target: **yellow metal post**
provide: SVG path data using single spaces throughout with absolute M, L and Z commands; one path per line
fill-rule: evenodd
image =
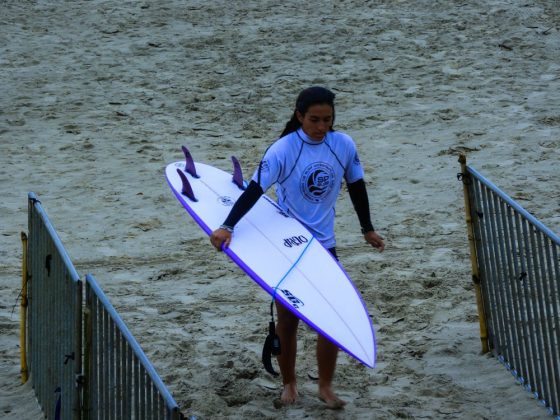
M 468 185 L 470 179 L 467 174 L 467 169 L 466 156 L 460 153 L 459 162 L 461 165 L 461 169 L 465 207 L 465 213 L 470 254 L 472 274 L 472 278 L 475 291 L 480 329 L 480 336 L 482 347 L 482 352 L 486 354 L 489 350 L 486 318 L 482 296 L 482 295 L 476 249 L 472 219 Z
M 22 285 L 20 309 L 20 342 L 21 364 L 21 377 L 22 383 L 26 383 L 28 379 L 28 369 L 26 356 L 27 348 L 27 308 L 28 304 L 27 293 L 27 282 L 28 278 L 27 271 L 27 246 L 28 240 L 27 235 L 23 232 L 21 232 L 21 237 L 23 253 L 22 260 Z

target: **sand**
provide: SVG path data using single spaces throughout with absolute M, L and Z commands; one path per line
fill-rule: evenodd
M 481 354 L 475 299 L 471 280 L 461 184 L 456 180 L 458 152 L 466 152 L 470 162 L 553 230 L 560 232 L 560 150 L 560 15 L 556 1 L 486 0 L 461 1 L 423 0 L 311 2 L 291 1 L 109 1 L 2 1 L 0 9 L 0 221 L 0 414 L 3 418 L 32 419 L 41 416 L 31 387 L 20 385 L 18 327 L 21 251 L 20 232 L 27 230 L 27 192 L 37 192 L 80 274 L 93 273 L 155 366 L 186 415 L 202 418 L 546 418 L 547 414 L 494 357 Z M 373 318 L 377 336 L 377 368 L 369 370 L 345 354 L 340 354 L 335 387 L 348 404 L 342 412 L 327 411 L 316 395 L 315 334 L 301 325 L 298 364 L 301 399 L 294 407 L 274 407 L 281 385 L 261 368 L 260 352 L 267 328 L 268 296 L 221 253 L 217 253 L 171 194 L 162 173 L 166 164 L 181 159 L 180 144 L 187 144 L 197 159 L 227 169 L 230 155 L 238 156 L 246 173 L 252 172 L 261 154 L 281 131 L 299 90 L 311 85 L 327 85 L 338 95 L 336 128 L 350 134 L 357 142 L 365 168 L 374 223 L 388 243 L 383 255 L 365 245 L 347 193 L 341 194 L 336 227 L 340 260 L 361 291 Z

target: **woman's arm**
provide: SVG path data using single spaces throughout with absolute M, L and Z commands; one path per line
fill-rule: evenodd
M 217 250 L 221 250 L 223 245 L 224 249 L 228 247 L 231 241 L 232 234 L 235 226 L 241 219 L 254 205 L 263 194 L 263 190 L 257 182 L 251 181 L 247 189 L 243 192 L 234 205 L 228 216 L 222 225 L 211 234 L 210 239 L 212 244 Z
M 360 179 L 352 183 L 347 184 L 350 197 L 359 220 L 362 231 L 364 234 L 370 231 L 375 231 L 371 221 L 368 196 L 365 183 L 363 179 Z
M 367 243 L 378 249 L 380 252 L 384 250 L 384 243 L 383 238 L 376 233 L 372 224 L 369 207 L 369 201 L 366 186 L 363 179 L 360 179 L 352 183 L 347 184 L 350 197 L 359 220 L 362 232 Z

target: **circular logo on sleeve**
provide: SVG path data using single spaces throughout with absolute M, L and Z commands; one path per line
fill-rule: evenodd
M 320 202 L 332 191 L 335 180 L 335 174 L 332 167 L 324 163 L 313 163 L 304 170 L 300 182 L 300 189 L 303 196 L 308 200 L 314 203 Z

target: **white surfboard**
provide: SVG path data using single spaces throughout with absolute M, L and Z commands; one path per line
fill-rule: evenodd
M 339 264 L 300 222 L 284 213 L 271 198 L 264 194 L 255 205 L 236 226 L 231 244 L 224 252 L 259 285 L 312 328 L 330 340 L 353 357 L 370 367 L 375 367 L 375 338 L 370 318 L 359 293 L 348 276 Z M 211 166 L 193 161 L 187 149 L 183 147 L 186 161 L 171 163 L 166 168 L 166 178 L 173 192 L 187 211 L 205 232 L 209 235 L 223 223 L 246 184 L 243 180 L 239 164 L 233 156 L 234 168 L 233 175 Z

